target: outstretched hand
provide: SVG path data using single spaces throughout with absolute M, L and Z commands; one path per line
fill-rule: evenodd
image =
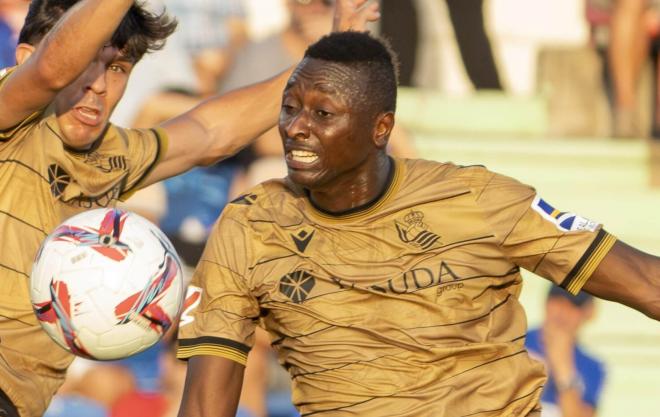
M 337 0 L 333 20 L 333 31 L 346 31 L 350 30 L 357 31 L 367 31 L 367 23 L 376 21 L 380 18 L 379 5 L 377 1 L 371 0 Z

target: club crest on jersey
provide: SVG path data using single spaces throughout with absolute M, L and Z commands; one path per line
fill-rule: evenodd
M 540 197 L 536 196 L 532 203 L 531 207 L 545 219 L 553 223 L 560 230 L 565 232 L 576 231 L 587 231 L 594 232 L 600 224 L 570 212 L 561 212 L 553 207 Z
M 403 221 L 395 220 L 395 225 L 400 239 L 404 242 L 423 249 L 428 249 L 440 239 L 440 236 L 428 230 L 429 229 L 428 225 L 423 222 L 424 214 L 420 211 L 412 211 L 403 217 Z

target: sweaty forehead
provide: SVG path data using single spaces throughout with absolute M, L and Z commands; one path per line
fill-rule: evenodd
M 351 92 L 360 92 L 364 83 L 362 75 L 358 69 L 344 64 L 311 58 L 305 58 L 294 71 L 287 84 L 286 88 L 287 90 L 295 86 L 307 89 L 314 89 L 329 94 L 347 96 Z

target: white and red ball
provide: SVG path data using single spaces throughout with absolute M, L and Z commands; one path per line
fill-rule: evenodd
M 159 228 L 137 214 L 117 209 L 95 209 L 70 217 L 46 238 L 35 258 L 30 281 L 30 294 L 33 307 L 41 326 L 60 346 L 79 356 L 100 360 L 119 359 L 143 351 L 157 342 L 175 321 L 182 303 L 184 287 L 180 261 L 172 245 Z

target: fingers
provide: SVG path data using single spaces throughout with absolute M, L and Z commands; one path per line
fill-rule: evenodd
M 362 31 L 366 31 L 368 22 L 377 21 L 380 17 L 379 5 L 377 1 L 371 0 L 338 0 L 336 4 L 335 13 L 333 23 L 333 31 L 345 31 L 349 30 Z

